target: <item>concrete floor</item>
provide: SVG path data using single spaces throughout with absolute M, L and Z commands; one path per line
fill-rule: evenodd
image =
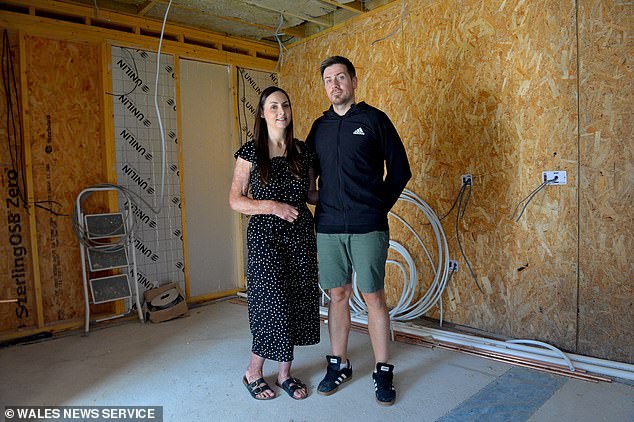
M 314 392 L 325 370 L 325 355 L 329 347 L 327 328 L 322 326 L 322 340 L 319 345 L 297 348 L 292 374 L 308 384 L 311 395 L 304 401 L 294 401 L 283 392 L 270 402 L 252 400 L 241 381 L 251 350 L 246 306 L 227 302 L 219 302 L 191 309 L 188 317 L 157 324 L 123 321 L 108 327 L 94 329 L 87 338 L 76 332 L 54 339 L 0 349 L 0 405 L 61 405 L 94 406 L 154 405 L 163 406 L 164 421 L 193 422 L 258 420 L 267 421 L 500 421 L 560 422 L 634 421 L 634 382 L 593 383 L 552 375 L 446 350 L 432 349 L 400 343 L 392 343 L 393 362 L 396 366 L 397 401 L 391 408 L 376 405 L 370 374 L 374 364 L 367 334 L 352 332 L 350 340 L 350 353 L 354 371 L 353 379 L 332 396 L 324 397 Z M 274 382 L 276 365 L 269 362 L 265 368 L 265 378 Z

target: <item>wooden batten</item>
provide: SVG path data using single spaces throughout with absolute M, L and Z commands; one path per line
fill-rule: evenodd
M 0 170 L 1 192 L 3 205 L 0 209 L 0 263 L 0 298 L 7 301 L 0 304 L 0 331 L 11 330 L 18 330 L 43 324 L 41 296 L 35 295 L 35 290 L 39 288 L 39 274 L 38 257 L 33 254 L 33 242 L 37 241 L 32 214 L 27 196 L 32 186 L 32 177 L 27 178 L 30 163 L 25 160 L 24 168 L 15 160 L 22 157 L 22 150 L 15 145 L 21 139 L 28 144 L 28 139 L 23 131 L 28 123 L 24 121 L 28 114 L 28 105 L 23 104 L 24 96 L 21 81 L 25 78 L 24 48 L 23 35 L 15 31 L 8 31 L 8 45 L 4 47 L 13 53 L 4 60 L 11 58 L 14 66 L 13 75 L 16 79 L 17 87 L 10 83 L 11 95 L 5 92 L 4 83 L 0 89 L 0 113 L 6 118 L 0 119 Z M 11 126 L 7 127 L 7 117 L 11 117 Z M 19 150 L 16 158 L 15 147 Z
M 101 85 L 100 90 L 102 93 L 100 107 L 103 112 L 103 126 L 101 143 L 104 147 L 104 163 L 103 174 L 105 175 L 107 183 L 117 184 L 116 167 L 116 156 L 115 145 L 111 140 L 115 138 L 114 131 L 114 116 L 112 96 L 112 74 L 110 65 L 111 61 L 111 46 L 107 43 L 103 42 L 99 44 L 100 56 L 100 77 Z M 118 199 L 118 193 L 109 191 L 106 195 L 107 199 L 107 208 L 108 212 L 115 212 L 119 210 Z M 112 314 L 119 315 L 125 312 L 125 305 L 123 299 L 102 307 L 113 307 Z
M 184 170 L 179 173 L 180 186 L 181 214 L 183 245 L 184 273 L 185 291 L 186 300 L 189 301 L 191 296 L 190 291 L 189 261 L 188 252 L 186 214 L 186 198 L 184 190 Z M 182 131 L 182 111 L 179 107 L 177 115 L 178 137 L 178 161 L 180 170 L 184 168 L 183 159 L 182 142 L 179 140 L 183 140 Z M 174 73 L 176 81 L 176 100 L 177 104 L 181 104 L 180 97 L 180 85 L 179 81 L 180 77 L 180 58 L 176 55 L 174 58 Z
M 37 321 L 37 326 L 41 328 L 44 324 L 44 315 L 40 266 L 39 260 L 37 230 L 37 224 L 35 216 L 35 198 L 34 193 L 33 170 L 32 140 L 30 116 L 29 97 L 27 86 L 26 70 L 28 69 L 27 58 L 27 49 L 24 33 L 20 32 L 19 36 L 20 66 L 20 86 L 21 88 L 23 132 L 25 173 L 26 178 L 27 202 L 31 243 L 32 270 L 33 272 L 33 291 L 35 300 Z
M 240 147 L 240 135 L 241 130 L 239 120 L 239 90 L 237 82 L 238 80 L 238 70 L 236 66 L 231 66 L 231 90 L 233 101 L 233 108 L 236 112 L 234 114 L 234 127 L 232 143 L 235 151 Z M 244 245 L 237 242 L 235 246 L 236 249 L 235 253 L 238 258 L 238 262 L 242 263 L 246 262 L 246 259 L 244 251 Z M 238 273 L 236 276 L 241 286 L 246 288 L 246 277 L 244 265 L 238 265 Z M 244 238 L 243 217 L 235 219 L 235 233 L 239 233 Z

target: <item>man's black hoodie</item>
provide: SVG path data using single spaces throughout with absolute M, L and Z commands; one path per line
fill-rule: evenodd
M 332 107 L 314 122 L 307 139 L 307 144 L 316 154 L 316 170 L 319 177 L 318 181 L 319 199 L 315 214 L 316 222 L 316 231 L 320 233 L 344 233 L 355 234 L 388 229 L 387 213 L 395 203 L 411 177 L 411 173 L 404 146 L 393 124 L 385 113 L 365 103 L 361 102 L 352 106 L 345 115 L 339 116 Z

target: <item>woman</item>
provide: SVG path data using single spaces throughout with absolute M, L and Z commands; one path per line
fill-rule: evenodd
M 230 195 L 230 206 L 235 211 L 252 216 L 249 222 L 247 233 L 248 256 L 247 285 L 249 320 L 253 338 L 251 358 L 242 381 L 254 399 L 262 400 L 273 399 L 275 394 L 263 377 L 262 370 L 266 359 L 278 361 L 278 374 L 276 383 L 294 399 L 304 399 L 308 394 L 306 386 L 290 374 L 294 346 L 318 344 L 319 340 L 319 293 L 317 277 L 316 245 L 312 215 L 305 202 L 316 203 L 317 197 L 314 172 L 311 167 L 312 157 L 303 143 L 293 138 L 292 110 L 289 98 L 285 91 L 277 87 L 268 87 L 261 93 L 254 129 L 254 140 L 245 144 L 235 153 L 236 161 Z M 247 196 L 250 188 L 252 197 Z

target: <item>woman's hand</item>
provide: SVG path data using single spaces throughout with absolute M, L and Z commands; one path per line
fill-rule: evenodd
M 236 211 L 247 215 L 268 214 L 272 214 L 286 221 L 293 223 L 299 217 L 299 212 L 296 207 L 285 203 L 271 200 L 255 200 L 248 197 L 248 192 L 251 173 L 251 163 L 239 157 L 237 157 L 229 198 L 231 208 Z
M 296 220 L 299 215 L 299 211 L 294 206 L 284 203 L 280 202 L 272 201 L 273 205 L 273 214 L 282 219 L 292 223 Z

